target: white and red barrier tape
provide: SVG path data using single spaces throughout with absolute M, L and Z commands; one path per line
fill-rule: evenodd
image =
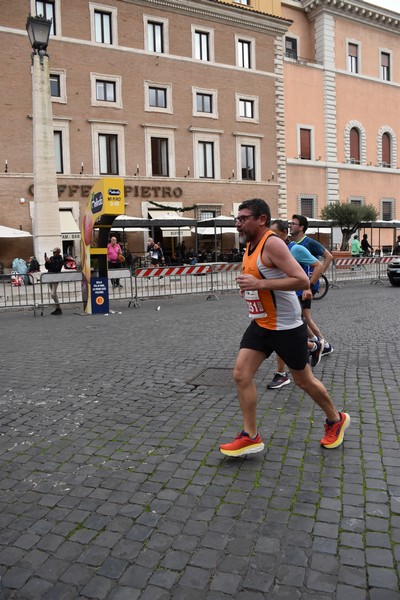
M 137 278 L 150 277 L 162 277 L 178 275 L 192 275 L 210 273 L 212 269 L 210 265 L 194 265 L 196 266 L 165 267 L 161 267 L 139 268 L 135 270 L 135 275 Z
M 395 256 L 390 256 L 386 257 L 373 257 L 351 258 L 343 258 L 335 259 L 335 266 L 350 266 L 371 264 L 382 263 L 388 263 L 395 259 Z

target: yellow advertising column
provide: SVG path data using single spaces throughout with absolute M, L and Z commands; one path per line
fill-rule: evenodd
M 116 216 L 124 214 L 124 180 L 119 178 L 103 178 L 92 187 L 81 223 L 81 240 L 82 282 L 82 294 L 85 313 L 90 314 L 97 312 L 108 313 L 108 288 L 107 265 L 107 245 L 109 237 L 109 232 Z M 91 246 L 93 229 L 95 225 L 100 228 L 97 247 Z M 92 258 L 96 257 L 96 275 L 92 275 Z

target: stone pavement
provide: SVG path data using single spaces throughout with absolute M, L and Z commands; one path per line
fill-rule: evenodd
M 294 384 L 273 392 L 264 387 L 273 375 L 274 359 L 264 362 L 257 377 L 260 395 L 259 428 L 266 444 L 265 452 L 242 459 L 229 459 L 219 454 L 218 443 L 229 440 L 241 429 L 241 418 L 230 373 L 242 333 L 248 322 L 243 301 L 233 292 L 208 301 L 204 295 L 146 301 L 139 310 L 120 305 L 121 314 L 78 316 L 70 305 L 61 317 L 34 317 L 31 312 L 0 313 L 2 348 L 0 406 L 0 550 L 1 600 L 68 600 L 72 599 L 123 600 L 399 600 L 400 526 L 400 471 L 399 434 L 400 413 L 399 320 L 400 289 L 361 284 L 331 290 L 325 299 L 313 304 L 313 315 L 336 350 L 315 368 L 339 406 L 349 411 L 353 420 L 342 447 L 328 451 L 318 445 L 323 432 L 323 414 Z

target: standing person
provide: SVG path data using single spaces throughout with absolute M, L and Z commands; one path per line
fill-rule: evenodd
M 364 234 L 361 242 L 361 246 L 363 253 L 364 256 L 368 256 L 371 254 L 373 254 L 373 248 L 369 243 L 367 234 Z
M 64 260 L 61 254 L 61 248 L 55 247 L 52 252 L 54 252 L 52 256 L 48 258 L 46 252 L 44 256 L 45 260 L 45 267 L 49 273 L 60 273 L 64 263 Z M 55 315 L 61 315 L 62 312 L 57 293 L 57 289 L 59 284 L 58 282 L 49 283 L 51 296 L 55 303 L 56 309 L 50 314 Z
M 301 290 L 295 291 L 300 303 L 304 320 L 304 311 L 311 311 L 312 289 L 313 285 L 317 282 L 323 270 L 323 264 L 317 258 L 312 255 L 306 247 L 292 242 L 287 244 L 291 253 L 303 269 L 309 278 L 311 289 Z M 307 332 L 309 339 L 308 346 L 310 357 L 310 363 L 312 367 L 317 366 L 321 358 L 325 343 L 323 338 L 314 339 L 314 334 L 307 325 Z M 290 379 L 285 369 L 285 362 L 277 355 L 277 367 L 272 380 L 267 385 L 267 389 L 278 389 L 290 383 Z M 288 234 L 288 223 L 278 219 L 271 224 L 271 230 L 287 243 Z
M 270 230 L 270 209 L 264 200 L 257 198 L 241 202 L 236 220 L 238 232 L 247 244 L 242 271 L 237 280 L 241 294 L 246 301 L 252 321 L 243 336 L 233 373 L 237 388 L 243 419 L 243 429 L 232 442 L 220 445 L 220 451 L 227 456 L 241 456 L 262 451 L 264 444 L 257 430 L 256 414 L 257 392 L 254 377 L 263 360 L 275 352 L 282 358 L 289 367 L 296 384 L 308 394 L 324 412 L 326 416 L 325 432 L 320 444 L 327 448 L 335 448 L 343 442 L 344 434 L 350 423 L 349 415 L 336 409 L 324 385 L 315 378 L 308 362 L 307 335 L 306 326 L 302 319 L 300 306 L 294 290 L 309 288 L 309 280 L 305 272 L 291 254 L 285 243 Z
M 160 245 L 151 238 L 149 238 L 148 241 L 147 251 L 148 251 L 150 255 L 151 265 L 154 266 L 160 266 L 160 263 L 164 263 L 164 257 L 162 249 Z
M 362 251 L 362 247 L 360 243 L 357 235 L 354 235 L 354 237 L 351 244 L 351 256 L 354 257 L 358 257 L 361 255 Z
M 392 254 L 395 255 L 400 255 L 400 234 L 398 237 L 397 235 L 397 240 L 393 248 L 393 250 Z
M 317 241 L 305 235 L 308 228 L 308 219 L 302 215 L 294 214 L 292 220 L 289 224 L 290 228 L 291 241 L 295 242 L 306 247 L 314 257 L 318 258 L 323 257 L 323 273 L 326 272 L 333 259 L 332 254 L 321 244 Z M 311 311 L 307 311 L 302 314 L 314 336 L 313 341 L 323 337 L 318 327 L 311 317 Z M 322 356 L 325 356 L 333 352 L 333 348 L 331 344 L 325 340 L 324 343 L 324 348 L 322 352 Z M 313 286 L 312 291 L 315 293 L 319 287 Z
M 121 264 L 119 261 L 118 257 L 122 252 L 121 246 L 117 243 L 117 239 L 113 236 L 110 240 L 110 242 L 107 246 L 107 250 L 108 268 L 114 269 L 121 268 Z M 120 280 L 115 278 L 111 279 L 112 288 L 124 287 L 120 284 Z

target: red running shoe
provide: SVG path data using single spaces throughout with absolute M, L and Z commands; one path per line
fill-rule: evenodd
M 252 440 L 246 432 L 242 431 L 242 432 L 238 434 L 232 442 L 220 445 L 219 450 L 224 454 L 228 456 L 235 456 L 237 457 L 255 453 L 260 452 L 264 449 L 264 444 L 259 434 Z
M 342 444 L 345 432 L 349 426 L 351 421 L 350 417 L 347 413 L 343 412 L 339 412 L 341 419 L 338 423 L 325 423 L 325 434 L 320 443 L 326 448 L 335 448 Z

